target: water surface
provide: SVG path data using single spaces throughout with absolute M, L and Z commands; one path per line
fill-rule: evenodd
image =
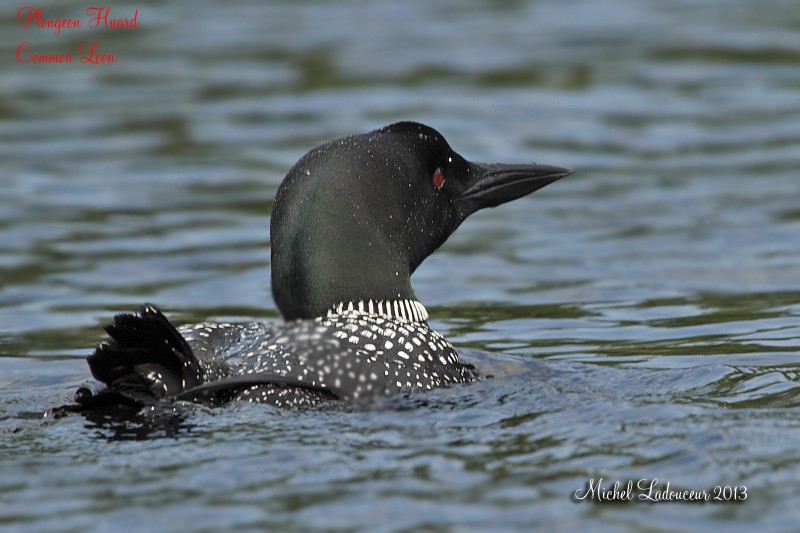
M 0 8 L 0 406 L 0 526 L 27 531 L 149 529 L 169 531 L 229 529 L 410 531 L 557 528 L 564 531 L 675 530 L 792 531 L 797 523 L 800 469 L 800 205 L 800 13 L 792 1 L 633 2 L 628 0 L 464 2 L 228 2 L 146 0 L 113 4 L 116 17 L 139 11 L 140 28 L 129 31 L 19 29 L 13 4 Z M 317 143 L 405 119 L 421 120 L 439 129 L 458 152 L 473 160 L 535 161 L 574 167 L 576 174 L 525 199 L 475 215 L 414 274 L 414 288 L 440 330 L 493 379 L 360 409 L 287 413 L 261 406 L 161 411 L 124 421 L 43 417 L 50 407 L 66 403 L 89 372 L 84 361 L 111 315 L 148 301 L 160 304 L 177 323 L 205 320 L 275 320 L 279 316 L 270 295 L 268 219 L 276 187 L 292 163 Z M 712 491 L 714 486 L 747 486 L 748 501 L 737 504 L 595 504 L 573 501 L 573 494 L 601 476 L 609 482 L 657 478 L 674 489 Z M 118 59 L 114 65 L 35 65 L 18 63 L 13 52 L 23 40 L 44 53 L 68 53 L 84 40 L 96 40 Z M 82 9 L 42 1 L 46 16 L 83 17 Z

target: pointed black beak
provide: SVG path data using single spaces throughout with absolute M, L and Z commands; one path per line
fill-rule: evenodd
M 456 197 L 455 202 L 461 209 L 464 217 L 481 208 L 497 206 L 529 194 L 574 172 L 572 169 L 561 167 L 533 164 L 471 163 L 470 168 L 473 178 L 472 183 L 460 194 Z

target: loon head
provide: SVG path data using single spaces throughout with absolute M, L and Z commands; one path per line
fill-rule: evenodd
M 409 277 L 423 260 L 437 249 L 469 215 L 482 208 L 496 206 L 528 194 L 571 173 L 572 169 L 534 164 L 486 164 L 467 161 L 452 149 L 442 135 L 431 127 L 413 122 L 399 122 L 371 132 L 331 141 L 311 150 L 292 167 L 278 188 L 270 220 L 272 291 L 279 310 L 287 320 L 319 317 L 348 302 L 415 300 Z

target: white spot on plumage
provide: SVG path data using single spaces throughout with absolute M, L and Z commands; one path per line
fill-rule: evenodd
M 201 345 L 200 352 L 220 356 L 219 362 L 213 359 L 202 360 L 201 366 L 208 369 L 212 380 L 232 375 L 255 374 L 270 374 L 283 375 L 322 387 L 334 386 L 347 396 L 354 398 L 392 391 L 410 390 L 413 383 L 424 389 L 473 379 L 469 371 L 464 369 L 449 344 L 425 324 L 427 313 L 422 305 L 414 300 L 367 300 L 337 304 L 325 316 L 309 321 L 299 321 L 273 326 L 253 324 L 245 326 L 188 326 L 193 334 L 186 335 L 192 346 Z M 284 406 L 313 405 L 325 400 L 314 390 L 265 384 L 253 388 L 249 400 Z M 216 331 L 209 340 L 201 337 L 198 332 Z M 431 349 L 418 353 L 423 346 Z M 383 379 L 389 382 L 377 386 Z

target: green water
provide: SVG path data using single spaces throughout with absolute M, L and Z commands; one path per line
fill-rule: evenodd
M 794 531 L 800 494 L 800 236 L 800 12 L 793 1 L 636 2 L 629 0 L 462 2 L 166 2 L 149 0 L 112 5 L 117 17 L 139 12 L 136 30 L 45 30 L 17 27 L 15 4 L 0 8 L 0 287 L 0 529 L 32 531 L 207 530 L 465 531 L 494 530 Z M 496 377 L 477 384 L 389 402 L 367 411 L 284 413 L 256 406 L 145 415 L 129 422 L 42 417 L 49 407 L 69 402 L 73 391 L 89 375 L 85 360 L 112 314 L 148 301 L 160 304 L 177 324 L 202 320 L 277 320 L 270 293 L 268 219 L 276 187 L 292 163 L 317 143 L 404 119 L 420 120 L 439 129 L 458 152 L 473 160 L 534 161 L 577 168 L 576 174 L 517 202 L 473 216 L 417 272 L 411 281 L 439 329 L 469 358 Z M 608 504 L 572 501 L 574 493 L 602 476 L 607 483 L 657 479 L 679 491 L 746 486 L 747 500 L 739 503 Z M 118 58 L 113 65 L 18 63 L 14 52 L 23 40 L 44 53 L 69 53 L 91 39 Z M 83 6 L 39 3 L 48 17 L 84 17 Z

